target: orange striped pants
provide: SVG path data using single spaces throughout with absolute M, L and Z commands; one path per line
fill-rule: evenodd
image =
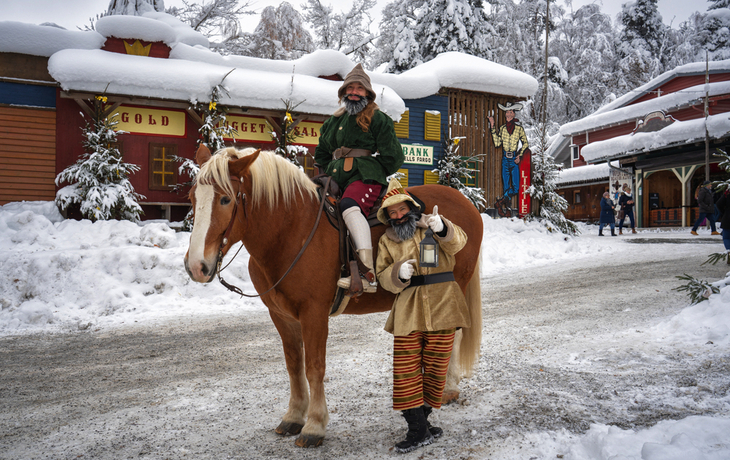
M 419 331 L 413 332 L 407 336 L 394 336 L 393 365 L 393 410 L 405 410 L 421 406 L 425 403 L 436 409 L 441 408 L 441 401 L 445 385 L 448 366 L 452 351 L 455 333 L 455 329 L 438 331 Z

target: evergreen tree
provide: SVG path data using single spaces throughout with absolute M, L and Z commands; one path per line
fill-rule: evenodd
M 369 56 L 371 48 L 371 41 L 375 38 L 368 30 L 371 22 L 370 11 L 375 6 L 375 0 L 354 0 L 352 6 L 348 12 L 335 13 L 331 6 L 324 6 L 320 0 L 307 0 L 306 4 L 300 5 L 304 11 L 304 18 L 314 31 L 315 37 L 315 45 L 320 49 L 335 49 L 349 55 L 357 62 L 365 62 Z
M 730 58 L 730 0 L 708 0 L 711 4 L 708 9 L 707 14 L 701 16 L 701 23 L 699 24 L 697 36 L 697 44 L 704 50 L 708 50 L 710 60 L 722 60 Z M 702 53 L 701 59 L 704 59 L 704 53 Z
M 232 53 L 276 60 L 293 60 L 313 51 L 315 47 L 311 36 L 304 26 L 303 19 L 300 13 L 287 2 L 283 2 L 277 7 L 269 6 L 264 9 L 261 15 L 261 20 L 252 34 L 248 34 L 237 42 L 230 42 L 227 48 Z
M 116 219 L 138 221 L 143 212 L 137 200 L 146 198 L 135 191 L 129 180 L 129 176 L 141 168 L 137 165 L 125 163 L 121 152 L 116 148 L 118 132 L 113 129 L 119 123 L 106 116 L 106 96 L 97 96 L 93 102 L 93 115 L 82 130 L 84 135 L 84 146 L 86 151 L 76 163 L 68 167 L 55 178 L 56 186 L 65 183 L 71 184 L 62 188 L 57 192 L 55 202 L 62 211 L 73 205 L 78 205 L 82 216 L 93 221 Z
M 106 15 L 133 15 L 140 16 L 145 13 L 150 12 L 164 12 L 164 0 L 110 0 Z
M 377 47 L 379 54 L 371 66 L 376 67 L 381 64 L 386 64 L 384 71 L 391 73 L 401 73 L 424 62 L 420 52 L 420 47 L 415 31 L 420 9 L 424 6 L 425 0 L 397 0 L 385 6 L 380 25 L 380 36 L 377 42 Z
M 424 13 L 418 22 L 416 33 L 417 40 L 420 44 L 420 53 L 425 62 L 435 58 L 438 54 L 450 51 L 464 52 L 476 56 L 491 59 L 492 54 L 485 36 L 495 32 L 487 22 L 483 12 L 482 0 L 428 0 L 424 8 Z
M 466 185 L 467 181 L 474 178 L 475 171 L 468 163 L 481 162 L 484 155 L 474 155 L 466 157 L 460 157 L 458 144 L 461 138 L 453 138 L 447 137 L 444 142 L 444 156 L 438 161 L 437 166 L 432 172 L 439 174 L 438 184 L 450 187 L 458 190 L 480 210 L 486 208 L 486 201 L 483 189 Z
M 279 131 L 275 131 L 271 133 L 276 145 L 275 152 L 303 170 L 302 166 L 299 162 L 298 157 L 309 153 L 309 151 L 305 146 L 295 144 L 296 140 L 299 136 L 296 130 L 296 125 L 293 120 L 291 113 L 299 104 L 295 105 L 289 100 L 284 100 L 285 110 L 280 122 Z
M 637 0 L 633 2 L 625 3 L 620 14 L 623 30 L 621 34 L 618 49 L 620 60 L 620 68 L 623 72 L 624 82 L 623 92 L 627 92 L 654 78 L 664 71 L 663 59 L 666 50 L 667 28 L 662 22 L 662 18 L 658 11 L 657 0 Z

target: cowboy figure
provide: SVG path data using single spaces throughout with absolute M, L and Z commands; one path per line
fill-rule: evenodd
M 522 104 L 509 102 L 504 105 L 498 104 L 499 108 L 505 112 L 506 123 L 499 127 L 499 132 L 495 128 L 494 116 L 488 116 L 489 125 L 495 147 L 503 147 L 502 166 L 503 196 L 496 201 L 495 208 L 508 207 L 512 197 L 519 193 L 519 165 L 525 151 L 529 151 L 529 146 L 526 134 L 524 129 L 515 117 L 516 112 L 522 109 Z

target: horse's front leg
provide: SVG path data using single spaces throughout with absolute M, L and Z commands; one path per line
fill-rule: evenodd
M 306 377 L 309 383 L 310 393 L 310 403 L 307 420 L 295 444 L 301 447 L 315 447 L 322 444 L 326 431 L 326 426 L 329 420 L 328 412 L 324 390 L 324 381 L 326 366 L 326 347 L 328 332 L 328 319 L 326 310 L 320 308 L 318 312 L 313 308 L 308 312 L 304 312 L 300 317 L 302 321 L 302 329 L 305 351 Z
M 290 392 L 289 407 L 280 424 L 275 430 L 276 433 L 284 436 L 300 433 L 305 423 L 309 402 L 309 396 L 308 387 L 305 375 L 303 342 L 301 326 L 299 322 L 290 318 L 285 318 L 276 313 L 270 311 L 270 315 L 281 338 L 284 350 L 286 365 L 290 383 Z

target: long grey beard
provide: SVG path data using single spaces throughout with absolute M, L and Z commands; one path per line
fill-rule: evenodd
M 420 218 L 414 211 L 410 211 L 404 216 L 405 222 L 401 223 L 397 223 L 399 219 L 389 219 L 389 223 L 393 228 L 397 236 L 402 242 L 411 239 L 414 235 L 417 227 L 417 223 Z
M 365 108 L 369 102 L 367 98 L 362 97 L 357 101 L 353 101 L 346 97 L 343 100 L 345 108 L 349 115 L 354 116 L 361 112 Z

